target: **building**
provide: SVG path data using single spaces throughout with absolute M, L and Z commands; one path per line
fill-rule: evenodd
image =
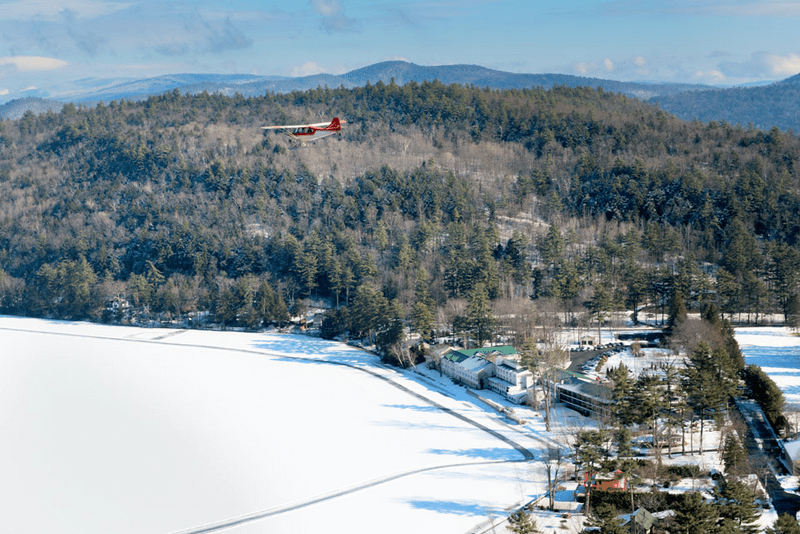
M 493 376 L 495 366 L 493 362 L 476 354 L 465 354 L 466 351 L 453 350 L 441 357 L 441 369 L 443 373 L 449 376 L 454 380 L 467 386 L 476 389 L 482 389 L 489 377 Z
M 495 364 L 495 376 L 488 379 L 488 388 L 517 404 L 523 404 L 527 398 L 527 392 L 528 388 L 532 387 L 534 382 L 532 373 L 522 365 L 518 358 L 507 356 L 501 356 L 496 359 Z
M 440 357 L 439 365 L 441 372 L 451 377 L 455 381 L 475 389 L 487 388 L 518 404 L 523 403 L 527 396 L 527 389 L 533 385 L 533 375 L 520 363 L 518 353 L 514 347 L 506 345 L 476 349 L 452 349 Z
M 627 489 L 626 479 L 623 472 L 619 470 L 617 470 L 610 473 L 602 474 L 597 473 L 593 474 L 592 479 L 591 488 L 594 489 L 608 491 L 623 491 Z M 584 485 L 586 485 L 588 480 L 588 473 L 584 473 Z
M 610 388 L 588 377 L 569 371 L 561 371 L 556 381 L 556 402 L 560 402 L 577 412 L 590 417 L 608 415 L 612 401 L 612 392 Z
M 785 453 L 785 462 L 789 468 L 790 474 L 795 475 L 800 474 L 800 440 L 795 440 L 797 441 L 783 442 L 783 446 Z

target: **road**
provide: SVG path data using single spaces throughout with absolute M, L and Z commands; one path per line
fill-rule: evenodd
M 800 496 L 784 491 L 776 476 L 789 474 L 788 469 L 783 459 L 783 450 L 771 426 L 768 422 L 760 407 L 753 401 L 737 399 L 736 406 L 743 418 L 747 422 L 749 430 L 747 438 L 747 446 L 751 459 L 755 460 L 756 465 L 766 465 L 770 467 L 766 474 L 766 488 L 776 512 L 780 515 L 786 513 L 794 517 L 800 509 Z

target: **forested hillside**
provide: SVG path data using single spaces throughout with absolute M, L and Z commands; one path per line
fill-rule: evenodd
M 369 337 L 386 347 L 396 342 L 404 323 L 428 336 L 434 327 L 468 331 L 481 340 L 502 331 L 523 334 L 545 320 L 578 322 L 604 318 L 612 309 L 636 309 L 646 305 L 665 313 L 678 300 L 697 308 L 713 303 L 725 313 L 749 312 L 753 320 L 769 310 L 796 316 L 800 247 L 800 140 L 775 128 L 767 132 L 716 123 L 686 123 L 640 101 L 600 90 L 564 88 L 499 91 L 412 82 L 403 86 L 382 83 L 354 89 L 324 89 L 252 98 L 170 93 L 141 102 L 119 102 L 83 109 L 68 105 L 62 111 L 0 122 L 0 309 L 2 313 L 113 321 L 181 319 L 255 328 L 286 320 L 289 308 L 301 308 L 304 298 L 324 299 L 340 311 L 328 313 L 324 333 Z M 336 115 L 349 121 L 342 135 L 301 149 L 289 149 L 284 137 L 260 131 L 259 125 L 324 120 Z
M 653 97 L 651 101 L 679 117 L 688 120 L 696 119 L 701 121 L 724 120 L 734 124 L 753 125 L 757 128 L 768 129 L 776 125 L 780 130 L 796 132 L 800 131 L 800 114 L 797 104 L 800 99 L 800 74 L 778 82 L 760 87 L 744 87 L 665 94 Z

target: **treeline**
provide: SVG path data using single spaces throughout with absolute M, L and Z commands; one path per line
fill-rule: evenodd
M 285 322 L 309 298 L 323 298 L 341 312 L 327 321 L 328 334 L 374 337 L 403 323 L 429 336 L 438 328 L 487 340 L 502 332 L 523 336 L 544 319 L 575 324 L 604 320 L 614 309 L 650 310 L 666 318 L 676 295 L 692 309 L 714 302 L 724 314 L 748 312 L 754 320 L 771 311 L 796 318 L 800 251 L 800 180 L 794 167 L 800 153 L 799 139 L 776 129 L 764 132 L 717 124 L 684 123 L 642 102 L 601 91 L 565 88 L 497 91 L 435 83 L 378 84 L 356 89 L 326 89 L 250 98 L 170 93 L 141 102 L 117 102 L 0 122 L 0 311 L 4 313 L 103 320 L 187 319 L 254 328 Z M 350 121 L 341 139 L 294 151 L 272 137 L 256 133 L 261 124 L 292 122 L 334 113 Z M 435 154 L 395 168 L 380 162 L 396 156 L 398 138 L 409 155 Z M 365 301 L 380 310 L 367 317 Z

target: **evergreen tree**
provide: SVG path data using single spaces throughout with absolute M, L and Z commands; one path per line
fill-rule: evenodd
M 754 524 L 761 515 L 760 506 L 756 501 L 754 492 L 743 482 L 733 481 L 728 481 L 719 489 L 715 490 L 715 498 L 721 518 L 731 520 L 742 534 L 754 534 L 760 531 L 759 527 Z
M 417 275 L 415 287 L 415 301 L 413 305 L 411 318 L 412 328 L 421 335 L 423 339 L 429 341 L 433 338 L 435 322 L 435 308 L 433 300 L 430 294 L 428 274 L 425 269 L 420 267 L 417 271 Z
M 688 314 L 684 298 L 684 293 L 677 288 L 675 288 L 672 292 L 670 299 L 669 314 L 667 325 L 667 329 L 671 331 L 673 329 L 681 322 L 686 321 Z
M 602 325 L 609 315 L 612 309 L 612 301 L 610 296 L 602 284 L 599 284 L 594 286 L 594 293 L 591 299 L 584 304 L 590 312 L 593 319 L 597 322 L 598 332 L 598 344 L 602 343 Z
M 489 297 L 484 285 L 480 283 L 475 286 L 470 294 L 465 317 L 467 328 L 476 341 L 479 347 L 483 346 L 484 342 L 489 341 L 494 337 L 496 322 L 489 305 Z
M 520 509 L 510 515 L 508 519 L 509 529 L 513 534 L 532 534 L 541 533 L 536 522 L 524 509 Z
M 349 318 L 351 322 L 350 331 L 356 338 L 368 337 L 370 344 L 375 341 L 374 335 L 378 328 L 385 324 L 387 320 L 389 308 L 389 303 L 383 294 L 374 287 L 368 284 L 361 284 L 356 290 L 352 305 L 349 309 Z
M 638 324 L 638 316 L 639 306 L 642 302 L 647 289 L 647 277 L 642 266 L 638 263 L 632 260 L 627 260 L 623 269 L 623 277 L 627 290 L 625 299 L 625 303 L 632 312 L 632 319 L 634 324 Z
M 776 431 L 780 432 L 781 428 L 776 424 L 779 422 L 785 402 L 785 398 L 782 391 L 772 379 L 758 366 L 751 364 L 746 367 L 744 374 L 744 379 L 750 395 L 754 399 L 759 403 L 765 415 Z
M 402 308 L 396 300 L 389 302 L 382 314 L 380 321 L 376 326 L 376 330 L 375 343 L 382 355 L 392 363 L 399 364 L 405 366 L 406 362 L 403 354 L 399 351 L 403 350 L 398 346 L 404 338 L 403 317 Z
M 667 407 L 664 391 L 660 377 L 653 373 L 642 373 L 637 378 L 630 397 L 631 415 L 635 423 L 649 426 L 651 430 L 651 442 L 659 462 L 661 446 L 659 435 L 658 422 L 663 410 Z
M 504 259 L 507 263 L 513 279 L 515 283 L 520 284 L 526 283 L 530 279 L 531 271 L 527 259 L 528 240 L 523 234 L 518 231 L 514 231 L 513 235 L 508 241 L 504 250 Z
M 795 517 L 794 517 L 789 514 L 785 513 L 780 515 L 771 528 L 767 528 L 765 532 L 767 534 L 800 534 L 800 525 Z
M 740 311 L 740 302 L 741 284 L 737 281 L 736 277 L 725 269 L 721 267 L 717 270 L 716 285 L 716 291 L 719 301 L 720 310 L 724 313 L 733 314 Z
M 674 507 L 676 514 L 672 521 L 671 534 L 688 534 L 711 533 L 715 532 L 716 528 L 716 524 L 719 517 L 718 510 L 713 504 L 706 502 L 701 494 L 697 492 L 691 492 L 683 495 L 683 498 Z
M 552 223 L 540 251 L 543 263 L 549 268 L 549 266 L 554 264 L 560 260 L 565 250 L 565 241 L 558 225 Z
M 575 450 L 576 472 L 579 465 L 583 468 L 586 489 L 585 506 L 587 515 L 591 514 L 591 487 L 601 459 L 601 448 L 606 438 L 605 431 L 599 430 L 584 430 L 577 434 L 574 446 Z
M 742 440 L 734 433 L 729 433 L 725 438 L 721 455 L 725 468 L 725 473 L 734 476 L 743 474 L 747 467 L 748 452 Z
M 634 412 L 638 409 L 633 402 L 633 392 L 634 382 L 631 377 L 628 369 L 624 364 L 620 364 L 617 368 L 608 368 L 607 377 L 612 385 L 613 415 L 621 427 L 627 427 L 634 423 L 636 416 Z
M 800 298 L 796 293 L 792 293 L 787 299 L 785 310 L 785 324 L 796 333 L 800 329 Z
M 700 416 L 700 447 L 702 453 L 704 429 L 704 422 L 709 415 L 717 419 L 721 417 L 733 390 L 733 386 L 729 380 L 723 379 L 720 370 L 708 345 L 705 341 L 701 341 L 695 350 L 690 356 L 689 361 L 684 371 L 682 382 L 683 389 L 686 394 L 686 403 Z

